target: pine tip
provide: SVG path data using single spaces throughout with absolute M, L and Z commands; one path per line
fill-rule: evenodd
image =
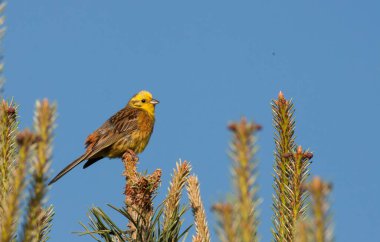
M 302 154 L 303 150 L 302 152 L 302 147 L 300 144 L 297 148 L 297 154 Z
M 280 91 L 278 95 L 278 99 L 285 99 L 284 95 L 282 91 Z

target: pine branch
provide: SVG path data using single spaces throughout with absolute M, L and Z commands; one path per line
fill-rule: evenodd
M 177 168 L 174 173 L 168 196 L 154 211 L 152 201 L 156 193 L 156 190 L 160 184 L 161 170 L 158 169 L 150 175 L 143 175 L 137 172 L 136 166 L 139 158 L 130 152 L 126 152 L 123 157 L 123 161 L 125 166 L 124 176 L 126 176 L 125 201 L 126 207 L 121 209 L 108 205 L 122 215 L 129 221 L 127 230 L 123 230 L 118 227 L 107 214 L 97 207 L 91 209 L 89 217 L 90 221 L 89 226 L 83 225 L 85 232 L 78 233 L 81 235 L 89 235 L 97 241 L 101 241 L 98 236 L 105 241 L 123 241 L 156 242 L 178 241 L 186 235 L 191 226 L 180 232 L 182 223 L 181 219 L 187 209 L 179 207 L 179 200 L 181 196 L 181 192 L 191 168 L 187 162 L 177 164 Z M 164 216 L 164 223 L 159 220 Z M 167 227 L 161 227 L 166 223 Z M 167 209 L 171 209 L 170 213 Z M 172 214 L 169 218 L 168 214 Z
M 314 177 L 307 187 L 310 192 L 311 196 L 312 215 L 314 222 L 314 236 L 316 242 L 329 242 L 333 241 L 333 231 L 331 223 L 331 216 L 329 211 L 330 205 L 329 207 L 328 196 L 332 188 L 331 184 L 327 183 L 323 181 L 318 177 Z
M 52 221 L 55 214 L 53 205 L 50 205 L 50 206 L 46 208 L 42 208 L 42 218 L 40 221 L 40 228 L 41 228 L 39 236 L 40 240 L 38 241 L 42 242 L 45 242 L 49 240 L 49 234 L 51 230 L 52 225 Z
M 285 154 L 292 153 L 295 148 L 294 137 L 295 120 L 294 119 L 294 110 L 293 103 L 285 99 L 281 91 L 277 100 L 273 101 L 272 105 L 272 109 L 274 126 L 276 131 L 275 136 L 276 151 L 275 152 L 275 162 L 274 169 L 275 173 L 274 184 L 275 194 L 273 198 L 273 205 L 274 215 L 273 222 L 274 228 L 272 231 L 274 237 L 274 241 L 278 242 L 283 241 L 293 241 L 294 237 L 294 226 L 292 206 L 293 197 L 291 184 L 292 182 L 292 174 L 289 173 L 289 168 L 292 167 L 290 156 Z
M 6 28 L 4 24 L 5 22 L 4 10 L 6 5 L 5 1 L 4 0 L 0 0 L 0 43 L 2 43 L 5 33 Z M 3 75 L 4 65 L 3 60 L 2 62 L 3 56 L 2 45 L 0 47 L 0 87 L 0 93 L 1 97 L 3 93 L 3 88 L 5 80 L 4 76 Z
M 186 161 L 182 162 L 176 163 L 176 168 L 173 173 L 172 178 L 164 204 L 164 210 L 163 215 L 164 217 L 162 229 L 163 241 L 171 241 L 175 240 L 178 236 L 182 224 L 181 217 L 185 210 L 180 208 L 180 200 L 183 188 L 186 182 L 188 176 L 191 170 L 191 167 Z
M 253 123 L 248 123 L 246 119 L 244 118 L 238 123 L 233 123 L 228 127 L 233 133 L 233 138 L 230 147 L 231 147 L 230 156 L 234 163 L 233 166 L 233 177 L 235 188 L 237 194 L 236 209 L 235 213 L 238 221 L 239 235 L 238 237 L 244 242 L 258 241 L 258 236 L 257 232 L 258 228 L 258 213 L 257 209 L 259 202 L 257 194 L 258 187 L 256 183 L 257 177 L 257 162 L 254 158 L 257 149 L 255 145 L 256 141 L 255 132 L 262 127 Z
M 297 223 L 295 237 L 295 242 L 311 242 L 313 237 L 313 232 L 310 224 L 309 221 L 305 220 L 302 220 Z
M 102 209 L 97 207 L 90 208 L 90 215 L 88 216 L 90 221 L 89 228 L 85 225 L 81 223 L 85 230 L 85 232 L 77 232 L 80 236 L 86 235 L 90 235 L 95 241 L 101 242 L 97 235 L 101 237 L 104 241 L 111 242 L 115 241 L 119 242 L 132 241 L 127 238 L 127 232 L 119 228 Z M 124 209 L 117 209 L 111 206 L 113 208 L 125 217 L 128 212 Z
M 234 218 L 233 213 L 233 208 L 232 204 L 226 203 L 215 203 L 212 208 L 213 212 L 217 215 L 217 234 L 221 242 L 235 242 L 237 237 L 237 224 Z
M 290 190 L 289 192 L 292 196 L 290 198 L 292 214 L 291 220 L 292 226 L 295 230 L 298 222 L 304 219 L 306 210 L 306 205 L 305 200 L 307 199 L 308 195 L 305 189 L 306 185 L 306 180 L 309 175 L 309 170 L 310 160 L 313 156 L 313 154 L 307 151 L 303 151 L 301 146 L 298 146 L 297 151 L 293 153 L 283 154 L 290 159 L 290 166 L 288 169 L 290 177 L 290 182 L 289 186 Z
M 47 185 L 49 168 L 51 163 L 52 153 L 52 144 L 54 124 L 56 117 L 56 109 L 55 105 L 51 105 L 46 99 L 42 101 L 37 101 L 36 106 L 36 111 L 34 119 L 36 134 L 40 137 L 40 141 L 36 144 L 36 152 L 32 167 L 32 177 L 30 195 L 28 203 L 28 209 L 23 231 L 23 241 L 27 242 L 40 241 L 48 235 L 44 234 L 50 230 L 43 229 L 50 226 L 43 221 L 50 221 L 45 219 L 46 211 L 44 207 L 45 203 L 44 199 L 45 199 L 48 189 Z
M 146 241 L 151 235 L 151 221 L 153 213 L 153 203 L 152 201 L 157 189 L 161 182 L 161 170 L 158 169 L 150 175 L 144 176 L 137 172 L 137 166 L 138 158 L 128 152 L 126 152 L 123 157 L 123 162 L 125 166 L 124 174 L 126 177 L 125 198 L 125 202 L 128 215 L 130 221 L 128 225 L 132 241 Z
M 8 195 L 11 190 L 10 177 L 13 173 L 16 165 L 15 163 L 16 155 L 16 137 L 18 126 L 16 108 L 12 101 L 10 104 L 3 100 L 0 106 L 0 145 L 1 149 L 0 158 L 0 201 L 2 201 L 7 198 Z M 2 223 L 2 219 L 4 212 L 2 207 L 0 207 L 0 224 Z M 0 205 L 4 203 L 1 202 Z
M 3 210 L 1 228 L 1 241 L 5 242 L 12 241 L 16 235 L 18 222 L 20 214 L 20 201 L 22 197 L 22 193 L 25 187 L 25 181 L 27 162 L 29 155 L 30 150 L 37 137 L 32 133 L 28 130 L 25 130 L 17 136 L 17 141 L 19 148 L 17 162 L 17 167 L 13 170 L 12 174 L 9 178 L 9 182 L 12 188 L 11 192 L 9 192 L 7 197 L 2 200 L 2 206 Z
M 306 185 L 306 180 L 309 175 L 310 158 L 314 155 L 307 151 L 303 151 L 301 145 L 295 150 L 294 133 L 295 122 L 294 117 L 294 108 L 292 102 L 285 99 L 281 91 L 277 99 L 273 102 L 272 107 L 274 118 L 274 126 L 276 130 L 275 145 L 276 143 L 275 162 L 275 182 L 274 186 L 275 190 L 275 195 L 273 201 L 273 205 L 275 217 L 273 218 L 274 228 L 273 233 L 275 241 L 294 241 L 297 226 L 304 218 L 306 207 L 305 201 L 307 198 L 307 193 L 304 188 Z
M 197 176 L 190 176 L 187 181 L 187 187 L 188 195 L 193 214 L 194 218 L 194 222 L 196 231 L 196 235 L 192 237 L 193 242 L 210 242 L 210 236 L 206 218 L 206 215 L 201 198 L 199 182 Z

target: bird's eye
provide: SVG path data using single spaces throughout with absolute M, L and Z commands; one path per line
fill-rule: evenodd
M 144 103 L 146 102 L 146 99 L 143 99 L 141 100 L 143 104 Z

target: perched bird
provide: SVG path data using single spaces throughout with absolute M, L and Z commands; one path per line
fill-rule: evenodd
M 125 152 L 131 152 L 135 154 L 141 153 L 147 145 L 152 134 L 155 121 L 155 105 L 159 103 L 159 101 L 155 100 L 150 92 L 146 91 L 141 91 L 134 96 L 133 96 L 125 107 L 119 111 L 106 121 L 103 125 L 88 136 L 85 142 L 86 149 L 85 153 L 75 160 L 65 168 L 55 177 L 50 181 L 49 185 L 55 182 L 83 161 L 87 160 L 83 167 L 86 168 L 104 157 L 115 158 L 122 157 Z

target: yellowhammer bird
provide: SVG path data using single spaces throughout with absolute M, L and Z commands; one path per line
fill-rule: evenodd
M 160 102 L 152 98 L 152 94 L 147 91 L 141 91 L 132 97 L 126 106 L 115 114 L 103 124 L 103 125 L 88 136 L 85 142 L 86 152 L 66 167 L 55 177 L 50 181 L 49 185 L 55 182 L 83 161 L 87 160 L 83 167 L 86 168 L 101 159 L 106 157 L 113 158 L 122 157 L 125 152 L 133 152 L 136 154 L 141 153 L 145 148 L 148 143 L 153 130 L 155 119 L 155 105 Z

